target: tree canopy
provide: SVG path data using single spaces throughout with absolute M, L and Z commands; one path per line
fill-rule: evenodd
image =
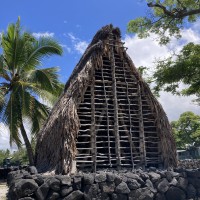
M 157 69 L 153 76 L 155 80 L 156 84 L 155 90 L 159 91 L 161 88 L 166 91 L 170 91 L 173 93 L 178 94 L 180 93 L 184 95 L 192 95 L 194 94 L 198 96 L 200 93 L 200 45 L 198 44 L 197 44 L 190 43 L 183 47 L 183 48 L 180 53 L 176 56 L 176 60 L 174 60 L 172 56 L 166 59 L 167 60 L 158 61 L 157 65 Z M 179 89 L 179 85 L 181 82 L 185 84 L 185 88 L 180 91 Z
M 179 38 L 181 37 L 181 29 L 185 26 L 189 26 L 191 23 L 196 22 L 200 15 L 200 1 L 198 0 L 147 0 L 147 5 L 150 10 L 149 16 L 141 17 L 130 21 L 128 25 L 128 31 L 132 33 L 137 33 L 140 38 L 144 38 L 150 36 L 151 33 L 158 35 L 159 41 L 161 45 L 167 44 L 172 36 Z M 200 45 L 190 42 L 184 46 L 180 52 L 177 52 L 169 57 L 163 60 L 156 60 L 156 68 L 153 75 L 150 79 L 155 83 L 154 86 L 153 91 L 158 94 L 160 90 L 163 90 L 174 94 L 185 95 L 195 95 L 198 97 L 196 100 L 199 104 L 200 100 Z M 184 89 L 179 88 L 181 83 L 184 84 Z
M 199 146 L 200 144 L 200 116 L 188 111 L 181 114 L 179 119 L 176 121 L 172 121 L 171 123 L 174 136 L 175 136 L 177 147 L 182 148 L 186 148 L 187 145 Z
M 43 103 L 48 100 L 49 104 L 55 102 L 62 91 L 63 87 L 58 78 L 58 67 L 42 68 L 42 61 L 46 58 L 53 55 L 62 55 L 62 48 L 54 39 L 45 37 L 37 39 L 30 33 L 23 30 L 20 24 L 20 18 L 15 24 L 10 24 L 7 29 L 6 33 L 2 34 L 1 44 L 2 52 L 0 56 L 0 122 L 9 127 L 10 133 L 10 143 L 15 142 L 20 147 L 22 143 L 20 135 L 21 134 L 25 143 L 28 153 L 29 161 L 33 166 L 33 152 L 24 125 L 26 119 L 31 126 L 30 131 L 33 135 L 38 132 L 42 124 L 49 114 L 50 107 Z
M 181 36 L 180 31 L 184 24 L 188 23 L 192 23 L 196 21 L 200 15 L 200 4 L 199 0 L 147 0 L 147 6 L 150 8 L 148 16 L 140 17 L 130 21 L 128 24 L 128 32 L 133 33 L 137 33 L 140 38 L 148 37 L 150 33 L 154 33 L 158 35 L 160 40 L 160 44 L 165 44 L 169 42 L 172 35 L 178 38 Z

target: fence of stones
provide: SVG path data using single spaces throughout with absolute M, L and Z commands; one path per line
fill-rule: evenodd
M 9 173 L 7 180 L 9 186 L 8 199 L 13 200 L 44 200 L 46 199 L 51 200 L 55 199 L 72 200 L 173 200 L 200 199 L 200 169 L 176 169 L 173 171 L 160 171 L 155 168 L 151 168 L 147 171 L 137 170 L 133 172 L 125 170 L 117 171 L 100 171 L 96 173 L 80 173 L 71 176 L 61 175 L 50 176 L 38 174 L 35 167 L 29 167 L 28 171 L 24 170 L 20 170 Z
M 178 163 L 179 168 L 191 169 L 195 169 L 200 168 L 200 159 L 187 159 L 183 160 L 179 160 Z

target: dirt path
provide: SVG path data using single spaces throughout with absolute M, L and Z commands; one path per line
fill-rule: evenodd
M 8 189 L 6 183 L 7 182 L 1 182 L 0 180 L 0 200 L 6 200 L 6 194 Z

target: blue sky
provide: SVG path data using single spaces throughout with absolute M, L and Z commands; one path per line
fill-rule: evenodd
M 120 27 L 123 36 L 126 32 L 126 26 L 129 20 L 135 17 L 143 15 L 146 9 L 144 5 L 141 0 L 127 0 L 123 1 L 109 0 L 103 0 L 99 1 L 95 0 L 76 0 L 72 1 L 60 0 L 36 0 L 32 1 L 28 0 L 20 0 L 16 1 L 12 0 L 8 0 L 1 2 L 1 7 L 6 9 L 1 9 L 0 16 L 1 21 L 0 26 L 0 31 L 5 30 L 8 24 L 11 23 L 16 22 L 18 16 L 21 16 L 21 24 L 25 29 L 34 33 L 42 34 L 47 33 L 52 36 L 62 44 L 64 49 L 64 53 L 63 57 L 54 57 L 45 62 L 45 66 L 60 66 L 61 70 L 61 80 L 65 83 L 79 59 L 83 50 L 91 40 L 95 33 L 103 26 L 111 23 L 115 26 Z
M 36 37 L 45 36 L 52 36 L 63 46 L 64 54 L 62 57 L 54 56 L 45 61 L 44 67 L 60 66 L 60 80 L 65 83 L 76 65 L 85 49 L 92 39 L 95 34 L 101 27 L 111 23 L 121 29 L 122 37 L 126 47 L 128 47 L 128 53 L 137 67 L 142 65 L 145 66 L 150 67 L 150 71 L 154 69 L 154 62 L 155 58 L 163 58 L 170 55 L 170 51 L 178 52 L 182 47 L 185 44 L 189 42 L 200 43 L 200 21 L 198 21 L 189 27 L 185 28 L 181 31 L 183 38 L 180 40 L 172 39 L 172 42 L 167 46 L 160 47 L 155 39 L 155 35 L 151 35 L 149 38 L 141 40 L 135 35 L 130 35 L 126 33 L 127 23 L 132 19 L 142 16 L 144 16 L 147 12 L 146 0 L 126 0 L 122 1 L 116 0 L 103 0 L 99 1 L 95 0 L 75 0 L 71 1 L 63 0 L 33 0 L 5 0 L 1 2 L 0 21 L 0 32 L 5 31 L 8 25 L 9 24 L 17 21 L 19 15 L 21 19 L 21 25 L 28 31 L 32 32 Z M 178 119 L 179 115 L 184 112 L 189 110 L 195 112 L 196 114 L 200 114 L 200 108 L 190 102 L 195 97 L 179 97 L 171 95 L 172 94 L 162 92 L 159 100 L 167 114 L 170 121 Z M 9 148 L 9 134 L 7 129 L 0 122 L 0 149 Z

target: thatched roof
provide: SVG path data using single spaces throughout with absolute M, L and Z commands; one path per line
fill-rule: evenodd
M 140 166 L 144 167 L 153 166 L 173 167 L 177 164 L 176 155 L 176 148 L 170 125 L 163 109 L 142 78 L 127 53 L 121 41 L 120 30 L 109 25 L 99 30 L 96 34 L 80 60 L 66 84 L 64 92 L 58 100 L 37 139 L 36 154 L 36 165 L 39 171 L 43 172 L 50 171 L 57 173 L 70 173 L 73 161 L 77 161 L 77 167 L 81 169 L 86 168 L 94 171 L 99 167 L 113 167 L 117 168 L 124 167 L 135 167 Z

